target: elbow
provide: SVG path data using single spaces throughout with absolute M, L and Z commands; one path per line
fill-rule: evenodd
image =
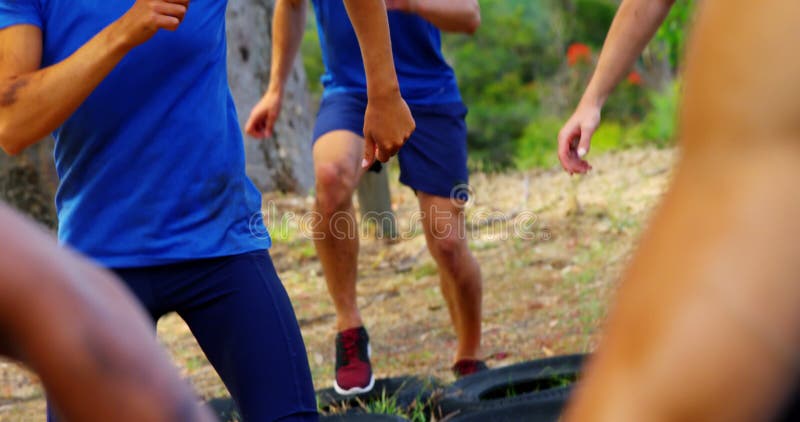
M 8 155 L 13 157 L 17 156 L 23 152 L 24 148 L 22 143 L 18 142 L 14 137 L 9 135 L 9 132 L 5 125 L 0 124 L 0 148 Z
M 0 145 L 0 147 L 8 156 L 14 157 L 19 156 L 23 151 L 25 149 L 15 144 L 10 144 L 4 143 Z
M 473 35 L 477 32 L 481 24 L 481 18 L 480 7 L 477 1 L 472 3 L 470 17 L 466 25 L 465 26 L 464 31 L 466 34 Z

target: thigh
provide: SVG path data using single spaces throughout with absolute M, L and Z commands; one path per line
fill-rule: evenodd
M 366 97 L 353 94 L 338 94 L 326 98 L 322 101 L 315 125 L 313 154 L 315 169 L 319 183 L 320 179 L 336 179 L 334 180 L 323 180 L 323 184 L 329 185 L 334 182 L 342 181 L 354 186 L 362 173 L 361 168 L 364 145 L 363 132 L 364 118 L 367 102 Z
M 179 307 L 178 312 L 187 323 L 209 360 L 216 369 L 239 407 L 245 421 L 302 420 L 316 420 L 316 401 L 304 344 L 290 300 L 278 277 L 267 252 L 260 251 L 228 258 L 225 262 L 195 281 L 198 301 L 188 300 Z
M 467 146 L 466 142 L 467 132 L 465 120 L 466 109 L 462 103 L 440 105 L 412 106 L 412 112 L 418 127 L 399 153 L 400 181 L 414 190 L 445 198 L 456 197 L 464 200 L 468 194 Z

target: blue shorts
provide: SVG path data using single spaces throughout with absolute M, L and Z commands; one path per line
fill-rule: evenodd
M 220 376 L 237 405 L 244 421 L 318 421 L 316 399 L 304 343 L 291 303 L 266 251 L 258 251 L 235 256 L 191 261 L 154 267 L 114 269 L 155 321 L 169 312 L 176 312 L 185 320 L 203 351 Z M 52 409 L 48 409 L 48 419 L 54 420 Z
M 400 169 L 400 182 L 415 190 L 442 197 L 451 197 L 455 194 L 462 195 L 469 178 L 467 166 L 467 130 L 465 120 L 467 109 L 461 101 L 457 103 L 425 105 L 409 105 L 416 124 L 416 130 L 398 154 Z M 325 133 L 337 130 L 347 130 L 363 137 L 364 114 L 368 100 L 362 95 L 352 94 L 336 94 L 323 98 L 314 130 L 314 143 Z

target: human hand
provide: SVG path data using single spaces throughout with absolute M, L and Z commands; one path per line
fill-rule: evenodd
M 386 162 L 397 153 L 411 135 L 415 129 L 415 122 L 408 106 L 398 91 L 391 94 L 379 96 L 371 96 L 368 100 L 364 122 L 365 156 L 362 164 L 364 168 L 370 167 L 376 159 L 382 162 Z
M 274 126 L 282 107 L 282 94 L 279 90 L 269 89 L 262 99 L 253 108 L 245 126 L 245 132 L 252 137 L 259 139 L 269 138 L 273 136 L 274 132 Z
M 591 138 L 600 123 L 601 109 L 599 106 L 586 105 L 579 105 L 574 113 L 565 124 L 558 134 L 558 155 L 563 169 L 571 174 L 577 173 L 582 174 L 587 172 L 593 168 L 584 158 L 590 150 L 591 144 Z
M 129 46 L 134 47 L 147 41 L 161 29 L 172 31 L 177 30 L 184 18 L 189 6 L 190 0 L 137 0 L 134 4 L 115 24 L 119 26 L 123 37 Z

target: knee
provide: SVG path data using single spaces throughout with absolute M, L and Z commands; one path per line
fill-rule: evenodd
M 434 240 L 432 243 L 432 254 L 437 257 L 441 265 L 443 265 L 448 272 L 456 272 L 457 268 L 461 265 L 460 261 L 467 255 L 467 240 L 455 234 L 449 234 L 436 237 L 434 234 Z
M 324 163 L 316 166 L 316 196 L 318 211 L 322 213 L 324 217 L 328 218 L 332 216 L 337 212 L 346 210 L 351 204 L 353 191 L 355 187 L 357 175 L 353 169 L 349 169 L 344 166 L 334 163 Z

